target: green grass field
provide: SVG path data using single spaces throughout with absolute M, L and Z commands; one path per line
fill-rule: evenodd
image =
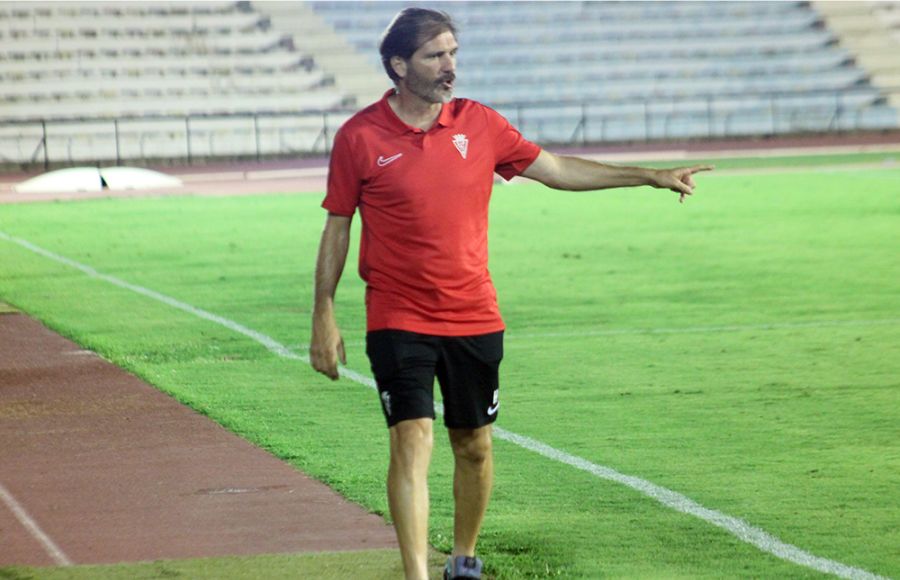
M 497 187 L 492 207 L 491 267 L 508 327 L 499 426 L 588 461 L 648 480 L 750 524 L 816 556 L 888 577 L 900 577 L 900 395 L 900 168 L 793 169 L 789 172 L 715 172 L 699 176 L 697 194 L 682 206 L 675 195 L 645 188 L 592 193 L 557 193 L 531 183 Z M 0 237 L 0 298 L 147 380 L 377 513 L 388 513 L 383 482 L 387 457 L 386 432 L 374 391 L 346 379 L 332 383 L 300 361 L 281 358 L 246 336 L 79 271 Z M 0 206 L 0 232 L 252 328 L 303 354 L 308 341 L 314 258 L 324 216 L 320 194 L 223 198 L 159 198 Z M 496 486 L 479 549 L 490 573 L 498 578 L 811 578 L 825 575 L 765 553 L 706 521 L 672 510 L 643 494 L 503 441 L 496 442 Z M 338 311 L 351 369 L 369 375 L 364 350 L 363 285 L 355 273 L 355 250 L 338 291 Z M 451 450 L 439 429 L 431 476 L 433 546 L 442 551 L 452 546 Z M 291 558 L 239 559 L 260 566 L 259 578 L 289 574 Z M 91 577 L 153 577 L 151 568 L 137 566 L 91 569 Z M 183 564 L 185 577 L 227 577 L 218 563 Z M 36 569 L 14 568 L 3 573 L 42 576 Z

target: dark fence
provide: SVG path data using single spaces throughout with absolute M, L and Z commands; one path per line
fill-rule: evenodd
M 492 104 L 527 136 L 538 143 L 586 145 L 615 142 L 641 142 L 692 139 L 713 139 L 786 134 L 851 132 L 897 129 L 900 125 L 897 109 L 890 107 L 883 92 L 866 85 L 850 89 L 782 93 L 686 95 L 682 97 L 647 97 L 614 103 L 570 102 L 565 101 Z M 67 119 L 40 118 L 0 122 L 0 165 L 22 167 L 109 164 L 144 164 L 152 162 L 190 164 L 212 160 L 245 160 L 328 155 L 335 131 L 355 110 L 348 109 L 314 113 L 279 113 Z

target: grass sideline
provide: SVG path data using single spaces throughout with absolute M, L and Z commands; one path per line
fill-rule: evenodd
M 599 194 L 560 194 L 525 184 L 497 190 L 492 211 L 492 269 L 509 329 L 500 425 L 685 493 L 703 504 L 743 518 L 810 551 L 889 576 L 900 574 L 890 546 L 896 546 L 898 446 L 891 425 L 896 425 L 897 325 L 853 325 L 854 321 L 896 319 L 896 184 L 899 172 L 889 169 L 852 172 L 701 176 L 696 197 L 681 207 L 659 191 L 629 190 Z M 0 261 L 10 267 L 0 282 L 0 297 L 125 367 L 379 513 L 387 512 L 383 494 L 384 432 L 372 393 L 353 384 L 324 382 L 301 365 L 280 360 L 242 338 L 1 242 Z M 238 321 L 300 349 L 307 335 L 312 257 L 323 217 L 314 196 L 274 196 L 257 198 L 120 200 L 0 208 L 0 229 L 134 283 L 141 284 Z M 492 571 L 502 577 L 815 577 L 820 575 L 764 555 L 706 524 L 666 510 L 637 495 L 502 443 L 497 446 L 498 484 L 481 545 Z M 349 266 L 338 297 L 341 322 L 350 346 L 351 367 L 363 371 L 361 284 Z M 449 448 L 439 439 L 433 469 L 433 544 L 446 550 L 450 531 Z M 645 329 L 693 329 L 701 331 L 666 334 Z M 836 322 L 830 326 L 802 326 L 815 321 Z
M 626 160 L 615 164 L 640 165 L 654 167 L 669 167 L 685 165 L 700 165 L 705 164 L 714 165 L 717 170 L 776 170 L 822 168 L 827 169 L 836 167 L 845 168 L 856 165 L 863 165 L 888 169 L 896 168 L 900 163 L 900 150 L 873 151 L 858 153 L 829 153 L 793 155 L 770 155 L 764 149 L 757 152 L 749 152 L 746 156 L 732 157 L 701 154 L 680 159 Z

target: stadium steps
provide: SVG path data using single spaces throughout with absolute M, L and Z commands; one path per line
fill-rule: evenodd
M 188 55 L 163 53 L 155 55 L 152 60 L 140 55 L 95 56 L 89 59 L 71 58 L 61 55 L 52 55 L 40 60 L 25 59 L 0 61 L 0 82 L 65 79 L 152 75 L 209 76 L 233 76 L 277 73 L 282 76 L 293 71 L 312 72 L 316 70 L 310 57 L 291 52 L 280 51 L 260 54 L 192 54 Z
M 346 106 L 348 98 L 334 86 L 333 78 L 317 67 L 312 57 L 292 48 L 288 35 L 273 29 L 267 16 L 252 11 L 247 2 L 30 2 L 26 3 L 0 2 L 0 119 L 12 121 L 163 114 L 186 115 L 320 111 Z
M 266 15 L 271 21 L 273 26 L 291 35 L 294 47 L 302 52 L 310 54 L 317 64 L 334 77 L 335 86 L 341 91 L 353 97 L 359 107 L 379 99 L 391 84 L 385 73 L 369 59 L 365 58 L 340 35 L 335 32 L 331 25 L 313 11 L 307 2 L 283 2 L 263 1 L 252 3 L 253 8 Z
M 812 2 L 812 6 L 822 15 L 829 27 L 837 35 L 839 43 L 853 55 L 857 63 L 871 75 L 871 84 L 884 90 L 888 95 L 888 102 L 895 107 L 900 107 L 900 60 L 897 56 L 900 52 L 900 2 L 821 1 Z
M 46 153 L 53 164 L 122 159 L 168 159 L 282 154 L 325 150 L 328 143 L 321 124 L 339 122 L 348 103 L 348 96 L 335 87 L 333 77 L 319 68 L 311 55 L 293 47 L 289 36 L 274 28 L 268 17 L 252 10 L 249 2 L 219 2 L 0 2 L 0 163 L 15 164 L 35 162 Z

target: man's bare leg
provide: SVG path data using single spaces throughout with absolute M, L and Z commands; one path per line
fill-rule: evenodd
M 407 580 L 428 580 L 427 562 L 428 544 L 427 539 L 429 503 L 427 477 L 433 445 L 433 419 L 415 419 L 400 422 L 390 429 L 390 461 L 387 481 L 389 504 L 400 548 Z
M 454 537 L 453 556 L 474 556 L 476 543 L 491 492 L 493 479 L 492 437 L 491 424 L 477 429 L 449 429 L 450 439 L 455 457 L 454 490 L 455 506 Z

